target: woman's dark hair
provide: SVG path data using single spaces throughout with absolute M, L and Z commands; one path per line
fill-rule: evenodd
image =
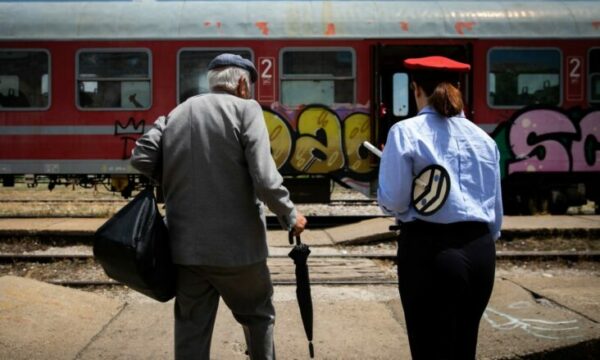
M 450 117 L 458 115 L 463 111 L 464 105 L 462 99 L 462 95 L 459 89 L 459 74 L 453 72 L 435 71 L 419 71 L 411 74 L 411 78 L 416 84 L 422 88 L 428 98 L 429 103 L 437 112 L 446 117 Z

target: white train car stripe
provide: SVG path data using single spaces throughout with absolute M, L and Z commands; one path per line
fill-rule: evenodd
M 12 41 L 33 40 L 206 39 L 289 39 L 312 38 L 344 39 L 425 38 L 525 38 L 529 39 L 596 38 L 600 35 L 600 1 L 398 1 L 394 0 L 364 1 L 360 0 L 314 1 L 162 1 L 155 0 L 135 1 L 43 1 L 27 2 L 1 0 L 0 5 L 0 40 Z

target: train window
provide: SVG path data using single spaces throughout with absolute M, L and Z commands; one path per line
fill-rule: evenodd
M 590 104 L 600 105 L 600 48 L 598 48 L 589 50 L 589 57 L 588 62 L 589 70 L 589 100 Z
M 77 59 L 77 105 L 83 109 L 148 109 L 151 104 L 151 98 L 150 53 L 146 50 L 134 50 L 130 49 L 124 50 L 96 50 L 82 50 L 78 52 Z
M 239 55 L 247 59 L 252 59 L 252 53 L 248 50 L 224 49 L 184 49 L 179 52 L 178 61 L 178 99 L 179 103 L 183 102 L 188 98 L 200 94 L 210 92 L 207 77 L 207 67 L 210 61 L 220 54 L 225 52 Z
M 315 103 L 326 105 L 332 105 L 336 103 L 355 103 L 355 64 L 353 51 L 344 49 L 288 49 L 283 51 L 281 59 L 281 101 L 283 105 L 294 106 Z
M 404 73 L 395 73 L 393 76 L 393 112 L 394 116 L 407 116 L 409 111 L 409 81 L 408 74 Z
M 488 104 L 492 107 L 513 107 L 537 104 L 552 105 L 559 105 L 561 101 L 561 54 L 559 50 L 553 49 L 529 49 L 507 48 L 494 48 L 488 54 Z
M 0 52 L 0 109 L 4 110 L 19 109 L 33 110 L 34 109 L 47 109 L 49 106 L 49 80 L 50 57 L 48 52 L 44 50 L 8 50 L 2 49 Z

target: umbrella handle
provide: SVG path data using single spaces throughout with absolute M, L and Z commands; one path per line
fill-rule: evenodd
M 292 229 L 288 234 L 288 240 L 290 245 L 294 245 L 294 234 Z M 301 239 L 300 235 L 295 235 L 296 245 L 300 245 L 301 243 Z

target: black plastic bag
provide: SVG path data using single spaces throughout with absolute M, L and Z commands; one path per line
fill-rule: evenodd
M 175 296 L 175 267 L 172 263 L 167 228 L 159 211 L 152 188 L 147 188 L 141 192 L 96 231 L 93 249 L 95 258 L 101 265 L 109 277 L 122 283 L 133 289 L 158 301 L 166 302 Z

